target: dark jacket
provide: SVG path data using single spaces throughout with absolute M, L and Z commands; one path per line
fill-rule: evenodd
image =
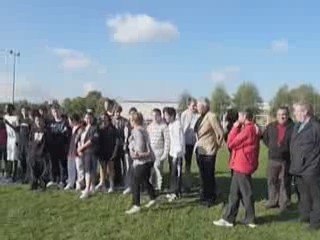
M 304 127 L 299 133 L 298 131 L 301 124 L 296 124 L 293 131 L 290 148 L 291 157 L 290 172 L 291 174 L 301 176 L 320 175 L 320 124 L 313 117 Z
M 290 161 L 290 146 L 291 138 L 294 126 L 294 124 L 292 120 L 291 119 L 287 122 L 286 127 L 286 133 L 283 141 L 281 145 L 278 144 L 278 123 L 277 121 L 269 124 L 263 134 L 263 141 L 268 148 L 269 150 L 268 155 L 269 153 L 269 158 L 270 160 L 283 161 Z
M 46 129 L 42 127 L 39 128 L 35 126 L 33 126 L 30 133 L 29 147 L 29 156 L 30 160 L 36 160 L 40 158 L 42 158 L 46 156 L 48 152 L 47 143 L 47 137 L 48 137 Z
M 119 146 L 119 138 L 117 129 L 112 125 L 110 125 L 106 127 L 102 127 L 99 132 L 99 136 L 100 154 L 100 158 L 102 158 L 102 160 L 107 160 L 114 159 L 116 156 Z

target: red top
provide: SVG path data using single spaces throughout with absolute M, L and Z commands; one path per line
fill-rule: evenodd
M 7 143 L 7 136 L 6 129 L 4 128 L 0 128 L 0 146 L 5 146 Z
M 277 127 L 278 132 L 277 141 L 278 145 L 281 146 L 284 140 L 286 133 L 287 126 L 283 124 L 278 124 Z
M 254 123 L 250 122 L 242 127 L 237 128 L 233 127 L 228 137 L 228 142 L 227 140 L 228 148 L 232 150 L 231 158 L 229 164 L 230 168 L 237 172 L 245 174 L 252 174 L 257 170 L 258 166 L 259 151 L 260 141 L 260 132 L 258 128 Z

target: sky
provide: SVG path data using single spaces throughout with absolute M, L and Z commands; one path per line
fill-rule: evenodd
M 17 62 L 16 98 L 26 98 L 32 101 L 38 101 L 85 95 L 89 90 L 99 90 L 106 96 L 120 99 L 151 100 L 176 100 L 182 92 L 187 91 L 195 97 L 209 96 L 217 84 L 223 84 L 229 93 L 233 94 L 241 83 L 248 81 L 255 83 L 265 101 L 271 100 L 279 87 L 285 84 L 295 87 L 303 83 L 311 84 L 320 91 L 320 46 L 319 16 L 320 2 L 315 0 L 296 1 L 292 0 L 275 0 L 264 1 L 248 0 L 200 0 L 196 1 L 168 0 L 155 1 L 147 0 L 51 0 L 0 0 L 0 101 L 10 100 L 12 75 L 12 58 L 5 52 L 12 48 L 22 53 Z

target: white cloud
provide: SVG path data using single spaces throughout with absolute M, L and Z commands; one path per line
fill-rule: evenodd
M 215 82 L 223 82 L 235 80 L 237 79 L 240 71 L 240 67 L 236 66 L 229 66 L 219 70 L 214 70 L 211 74 L 211 79 Z
M 21 75 L 18 75 L 17 78 L 16 82 L 15 99 L 18 100 L 22 100 L 26 99 L 33 102 L 41 102 L 50 98 L 52 98 L 52 95 L 50 91 L 45 89 L 39 82 L 29 79 L 25 76 Z M 10 74 L 1 71 L 0 76 L 0 102 L 11 102 L 12 100 L 12 78 Z
M 167 21 L 161 21 L 157 20 L 152 17 L 145 14 L 131 15 L 133 14 L 126 14 L 122 15 L 118 15 L 112 18 L 109 18 L 106 23 L 111 33 L 111 39 L 116 42 L 123 43 L 130 43 L 153 42 L 170 41 L 175 39 L 179 37 L 179 33 L 177 27 L 171 23 Z
M 83 89 L 84 95 L 87 95 L 88 93 L 97 89 L 94 82 L 87 82 L 83 84 Z
M 91 59 L 88 57 L 83 53 L 79 51 L 71 49 L 59 48 L 55 48 L 51 50 L 53 51 L 53 53 L 59 57 L 60 57 L 62 62 L 61 65 L 64 70 L 76 70 L 88 68 L 92 63 Z
M 288 40 L 284 39 L 278 39 L 280 40 L 275 40 L 271 42 L 271 48 L 272 52 L 277 53 L 287 53 L 289 48 Z

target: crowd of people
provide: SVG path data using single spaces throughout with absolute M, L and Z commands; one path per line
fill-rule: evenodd
M 51 105 L 49 114 L 46 109 L 30 110 L 23 107 L 18 115 L 13 105 L 8 104 L 0 121 L 0 157 L 3 161 L 2 175 L 9 181 L 21 180 L 31 185 L 31 190 L 53 188 L 79 191 L 81 200 L 92 196 L 97 192 L 114 192 L 120 185 L 124 189 L 123 194 L 132 194 L 132 206 L 125 214 L 135 214 L 141 210 L 140 193 L 144 188 L 151 199 L 145 207 L 149 208 L 157 203 L 157 197 L 163 190 L 163 168 L 166 160 L 169 164 L 169 189 L 166 198 L 170 203 L 182 197 L 182 191 L 189 192 L 192 186 L 191 167 L 193 158 L 195 154 L 201 180 L 200 204 L 209 207 L 213 206 L 217 198 L 217 189 L 215 177 L 215 164 L 218 151 L 225 142 L 230 154 L 229 164 L 231 171 L 231 183 L 228 203 L 225 213 L 221 219 L 213 222 L 215 226 L 234 227 L 240 204 L 244 206 L 246 214 L 243 223 L 251 228 L 256 228 L 252 173 L 257 171 L 261 138 L 269 150 L 268 177 L 268 199 L 267 208 L 279 208 L 284 212 L 291 204 L 291 185 L 294 180 L 299 199 L 300 221 L 309 223 L 311 229 L 320 229 L 320 123 L 315 119 L 311 104 L 299 103 L 294 105 L 294 122 L 290 117 L 289 107 L 278 108 L 276 120 L 269 124 L 263 132 L 255 122 L 255 116 L 250 109 L 227 113 L 222 122 L 210 109 L 210 102 L 206 99 L 189 99 L 188 109 L 178 116 L 175 108 L 152 109 L 152 123 L 146 124 L 142 115 L 136 108 L 130 109 L 129 119 L 122 117 L 122 109 L 120 105 L 98 117 L 91 108 L 82 115 L 74 114 L 68 116 L 63 114 L 59 106 Z M 183 181 L 182 172 L 186 175 Z

